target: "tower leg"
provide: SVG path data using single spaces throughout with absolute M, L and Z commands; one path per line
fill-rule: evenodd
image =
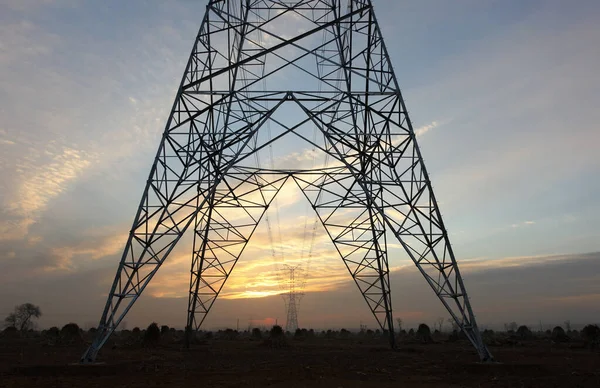
M 186 339 L 188 347 L 190 338 L 198 331 L 223 288 L 228 278 L 256 229 L 265 212 L 288 179 L 288 175 L 267 176 L 256 171 L 250 172 L 233 168 L 217 189 L 208 204 L 206 212 L 196 220 L 190 282 L 186 331 Z
M 321 222 L 362 295 L 382 330 L 388 333 L 390 346 L 395 348 L 395 338 L 389 278 L 386 241 L 386 228 L 381 215 L 367 203 L 364 189 L 356 183 L 355 177 L 345 169 L 325 175 L 317 173 L 294 176 L 295 181 L 315 210 Z

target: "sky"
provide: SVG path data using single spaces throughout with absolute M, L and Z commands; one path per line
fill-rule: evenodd
M 600 4 L 596 1 L 578 0 L 575 5 L 560 1 L 430 0 L 414 1 L 374 0 L 375 11 L 411 117 L 455 253 L 480 324 L 494 328 L 511 321 L 533 324 L 600 322 L 600 158 L 597 151 L 600 140 L 599 76 Z M 42 307 L 41 328 L 73 321 L 90 328 L 98 321 L 167 118 L 207 1 L 160 1 L 0 0 L 0 315 L 7 315 L 16 304 L 30 302 Z M 266 222 L 262 222 L 206 322 L 206 328 L 268 324 L 285 319 L 284 304 L 273 281 L 276 268 Z M 324 233 L 318 226 L 299 317 L 301 327 L 375 327 L 375 321 Z M 179 327 L 184 326 L 191 251 L 189 239 L 183 239 L 126 319 L 128 326 L 145 326 L 152 321 Z M 390 261 L 394 316 L 411 325 L 448 316 L 424 281 L 398 248 L 391 246 Z M 297 225 L 312 224 L 299 190 L 286 186 L 279 200 L 279 224 L 274 214 L 269 217 L 285 247 L 279 244 L 277 255 L 291 257 L 306 249 L 307 242 Z

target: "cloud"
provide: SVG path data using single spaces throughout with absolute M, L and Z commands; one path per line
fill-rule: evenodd
M 44 151 L 32 149 L 21 164 L 17 164 L 18 182 L 12 191 L 3 202 L 4 212 L 12 215 L 12 220 L 3 220 L 0 224 L 0 230 L 4 231 L 2 239 L 8 239 L 23 238 L 27 234 L 29 226 L 33 224 L 51 200 L 65 191 L 70 183 L 77 178 L 87 169 L 91 166 L 94 160 L 94 156 L 73 148 L 57 146 L 51 143 Z
M 414 130 L 416 136 L 419 137 L 423 136 L 425 134 L 431 130 L 439 126 L 439 125 L 438 121 L 434 121 L 430 123 L 430 124 L 422 126 Z

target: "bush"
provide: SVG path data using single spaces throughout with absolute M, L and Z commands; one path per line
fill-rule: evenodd
M 223 331 L 219 331 L 218 334 L 220 339 L 221 338 L 227 340 L 235 340 L 238 336 L 239 333 L 235 330 L 228 328 Z
M 420 341 L 424 343 L 429 343 L 433 342 L 430 329 L 427 324 L 421 323 L 418 327 L 416 334 L 416 338 Z
M 277 338 L 284 337 L 284 332 L 281 326 L 277 325 L 275 325 L 271 328 L 270 333 L 270 337 L 273 338 Z
M 253 328 L 251 334 L 252 338 L 257 339 L 262 339 L 262 333 L 260 329 L 258 328 Z
M 586 341 L 587 345 L 594 348 L 600 345 L 600 327 L 597 325 L 593 325 L 591 324 L 586 326 L 582 329 L 581 334 L 582 338 Z
M 482 339 L 486 344 L 491 345 L 496 345 L 498 344 L 496 336 L 496 334 L 493 330 L 489 329 L 485 329 L 481 334 Z
M 19 336 L 19 332 L 17 328 L 14 326 L 7 326 L 2 332 L 1 338 L 2 337 L 9 338 L 14 338 Z
M 151 344 L 155 344 L 160 340 L 161 332 L 157 324 L 158 323 L 152 322 L 147 328 L 144 334 L 144 342 L 147 343 Z
M 60 337 L 61 341 L 70 343 L 84 340 L 79 327 L 76 323 L 68 323 L 61 328 L 60 333 Z M 52 327 L 49 331 L 53 330 Z
M 170 326 L 164 325 L 162 327 L 161 325 L 160 331 L 161 335 L 163 335 L 169 332 L 170 328 L 168 327 Z
M 529 328 L 525 325 L 520 325 L 522 326 L 519 326 L 516 332 L 516 334 L 519 338 L 524 339 L 531 339 L 533 336 L 533 334 Z
M 276 325 L 271 328 L 269 338 L 263 341 L 263 344 L 275 348 L 279 348 L 287 346 L 286 338 L 283 330 L 280 325 Z
M 49 329 L 45 331 L 46 336 L 53 337 L 59 337 L 61 330 L 58 329 L 58 327 L 54 326 Z M 64 330 L 64 327 L 63 328 Z
M 564 329 L 560 326 L 555 326 L 551 333 L 551 337 L 554 342 L 567 342 L 569 339 Z
M 64 325 L 60 331 L 61 338 L 62 337 L 73 337 L 79 335 L 80 331 L 80 330 L 79 326 L 75 323 L 69 323 L 65 325 Z M 49 331 L 50 331 L 56 328 L 51 328 Z

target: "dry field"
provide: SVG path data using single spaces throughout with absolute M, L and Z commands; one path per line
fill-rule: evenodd
M 97 365 L 76 365 L 86 345 L 84 339 L 69 342 L 51 340 L 39 334 L 32 338 L 0 338 L 0 387 L 180 387 L 191 386 L 218 387 L 480 387 L 600 387 L 600 352 L 588 350 L 576 343 L 556 344 L 544 339 L 498 343 L 490 347 L 499 364 L 480 364 L 469 344 L 462 341 L 451 342 L 442 340 L 429 344 L 406 341 L 401 343 L 396 351 L 389 350 L 382 339 L 329 339 L 320 337 L 302 340 L 287 339 L 287 346 L 275 347 L 264 341 L 249 338 L 225 339 L 211 339 L 195 344 L 189 351 L 183 348 L 180 340 L 166 336 L 156 345 L 150 346 L 117 338 L 100 352 Z

